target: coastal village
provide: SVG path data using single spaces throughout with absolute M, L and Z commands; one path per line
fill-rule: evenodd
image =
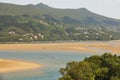
M 25 38 L 25 40 L 34 41 L 43 40 L 44 38 L 44 34 L 43 36 L 40 32 L 39 34 L 28 33 L 23 35 L 21 36 L 23 37 L 19 38 L 19 41 L 24 41 Z M 13 36 L 18 34 L 14 31 L 9 31 L 8 33 L 9 35 L 13 35 Z

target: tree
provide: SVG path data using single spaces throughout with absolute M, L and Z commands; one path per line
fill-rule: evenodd
M 61 73 L 63 77 L 62 77 L 58 80 L 120 80 L 120 56 L 109 54 L 111 53 L 106 53 L 100 56 L 97 56 L 97 55 L 89 57 L 90 58 L 85 58 L 83 61 L 79 62 L 71 62 L 66 65 L 66 68 L 62 68 L 60 69 L 60 73 Z

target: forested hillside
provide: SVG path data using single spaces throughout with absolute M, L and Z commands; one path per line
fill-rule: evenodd
M 18 5 L 12 4 L 0 3 L 0 42 L 22 42 L 41 41 L 47 41 L 66 40 L 115 40 L 120 39 L 120 20 L 108 18 L 100 15 L 95 14 L 84 8 L 76 9 L 59 9 L 53 8 L 41 3 L 36 5 Z

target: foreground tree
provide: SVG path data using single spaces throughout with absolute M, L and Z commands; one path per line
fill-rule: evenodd
M 120 80 L 120 56 L 109 54 L 111 53 L 106 53 L 100 56 L 92 56 L 88 58 L 85 58 L 83 61 L 79 62 L 73 62 L 67 63 L 66 68 L 61 68 L 60 71 L 61 75 L 62 73 L 62 77 L 58 79 L 61 80 Z

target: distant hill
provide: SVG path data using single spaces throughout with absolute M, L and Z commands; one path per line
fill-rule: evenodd
M 42 3 L 35 5 L 30 4 L 28 5 L 19 5 L 3 3 L 0 3 L 0 28 L 1 36 L 4 38 L 0 39 L 0 41 L 4 41 L 4 39 L 7 39 L 7 42 L 10 38 L 11 40 L 11 36 L 8 40 L 8 37 L 4 37 L 4 36 L 8 35 L 7 33 L 11 32 L 9 31 L 13 31 L 17 34 L 15 36 L 14 34 L 14 39 L 10 41 L 17 41 L 21 40 L 24 38 L 26 38 L 22 36 L 26 34 L 30 35 L 26 37 L 30 38 L 25 40 L 28 41 L 35 40 L 31 34 L 42 34 L 46 37 L 43 39 L 41 39 L 41 36 L 39 40 L 37 41 L 42 40 L 108 40 L 119 39 L 120 33 L 120 20 L 118 19 L 114 19 L 99 15 L 94 13 L 90 11 L 85 8 L 75 9 L 60 9 L 49 7 L 49 6 Z M 18 40 L 18 36 L 23 38 L 20 38 Z M 1 34 L 4 33 L 6 34 L 6 35 Z M 51 27 L 48 27 L 49 26 Z M 47 29 L 49 30 L 46 30 Z M 13 35 L 12 36 L 13 38 Z M 54 38 L 51 38 L 52 37 Z
M 99 15 L 94 13 L 90 11 L 85 8 L 75 9 L 58 9 L 50 7 L 49 6 L 42 3 L 35 5 L 18 5 L 12 4 L 0 3 L 0 15 L 24 15 L 22 14 L 36 15 L 40 14 L 41 16 L 48 15 L 53 17 L 59 20 L 61 20 L 66 23 L 66 22 L 68 23 L 69 21 L 67 20 L 70 20 L 70 22 L 75 23 L 73 22 L 78 23 L 92 25 L 102 25 L 100 24 L 111 26 L 116 26 L 120 25 L 120 20 L 110 18 Z

